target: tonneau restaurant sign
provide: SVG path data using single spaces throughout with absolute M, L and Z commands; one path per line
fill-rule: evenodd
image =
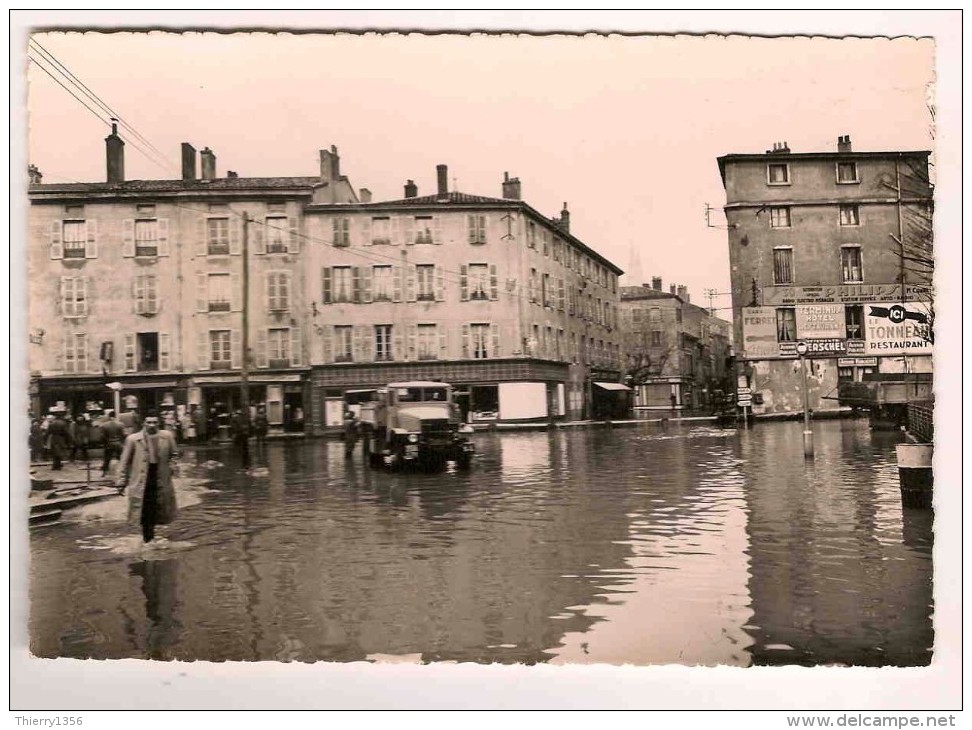
M 932 354 L 932 345 L 929 341 L 931 324 L 925 310 L 927 305 L 919 303 L 896 303 L 889 306 L 877 305 L 869 305 L 865 307 L 865 334 L 867 355 L 921 355 Z

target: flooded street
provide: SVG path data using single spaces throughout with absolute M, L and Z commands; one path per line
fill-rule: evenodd
M 413 661 L 775 665 L 781 664 L 926 665 L 932 658 L 932 513 L 902 509 L 893 452 L 900 435 L 871 433 L 865 420 L 814 423 L 817 459 L 804 463 L 800 422 L 762 423 L 745 432 L 684 424 L 475 435 L 478 454 L 470 472 L 398 473 L 370 469 L 359 458 L 346 462 L 339 441 L 274 442 L 255 458 L 256 475 L 243 474 L 229 449 L 186 450 L 180 519 L 168 530 L 169 546 L 142 553 L 134 530 L 123 524 L 120 498 L 67 512 L 64 523 L 32 531 L 30 638 L 33 653 L 42 657 L 143 658 L 188 660 Z

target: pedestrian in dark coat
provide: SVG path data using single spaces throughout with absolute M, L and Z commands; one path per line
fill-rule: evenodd
M 53 418 L 48 427 L 48 447 L 50 450 L 52 458 L 52 470 L 62 470 L 62 462 L 72 445 L 68 423 L 63 416 L 63 411 L 56 411 Z
M 30 458 L 32 462 L 40 460 L 43 452 L 44 432 L 42 428 L 40 419 L 32 419 L 30 429 L 29 441 L 30 453 Z
M 265 444 L 265 440 L 269 429 L 268 420 L 266 415 L 265 408 L 261 406 L 258 409 L 253 424 L 258 448 L 264 448 Z
M 128 493 L 128 522 L 140 524 L 144 544 L 154 540 L 156 525 L 171 523 L 175 519 L 177 508 L 170 461 L 177 456 L 177 448 L 173 434 L 160 428 L 160 418 L 153 412 L 149 412 L 146 416 L 141 430 L 126 437 L 120 464 L 119 476 L 116 483 L 122 494 Z
M 231 432 L 234 444 L 241 457 L 243 469 L 250 469 L 249 439 L 250 435 L 250 426 L 248 417 L 240 410 L 236 410 L 233 415 L 230 424 Z
M 91 434 L 92 430 L 86 414 L 81 414 L 74 423 L 74 431 L 73 438 L 74 442 L 72 452 L 72 460 L 77 457 L 86 462 L 87 462 L 89 457 L 88 448 L 91 441 Z
M 357 440 L 359 423 L 357 418 L 351 410 L 347 410 L 345 414 L 344 425 L 344 432 L 345 454 L 349 459 L 353 454 Z
M 102 467 L 102 476 L 104 477 L 108 475 L 109 470 L 112 459 L 121 459 L 123 443 L 125 438 L 124 427 L 115 417 L 114 411 L 107 411 L 107 419 L 100 425 L 100 430 L 103 436 L 103 443 L 104 453 Z

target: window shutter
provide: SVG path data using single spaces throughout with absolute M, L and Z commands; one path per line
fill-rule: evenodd
M 275 274 L 271 272 L 264 274 L 263 280 L 263 309 L 268 312 L 271 310 L 271 303 L 273 299 L 274 278 Z
M 563 278 L 558 278 L 558 309 L 563 312 L 565 308 L 565 283 Z
M 405 245 L 412 245 L 415 243 L 416 233 L 414 218 L 408 217 L 404 222 L 404 227 Z
M 124 219 L 122 223 L 122 253 L 123 257 L 134 257 L 136 253 L 135 244 L 134 219 Z
M 352 269 L 352 292 L 351 301 L 361 303 L 363 299 L 361 292 L 361 269 L 365 267 L 354 266 Z
M 230 332 L 230 345 L 231 367 L 233 369 L 237 369 L 241 367 L 242 344 L 241 337 L 241 333 L 239 329 L 232 329 Z
M 390 244 L 395 245 L 406 244 L 410 243 L 407 237 L 407 226 L 406 219 L 400 216 L 390 220 L 389 227 Z
M 417 325 L 409 323 L 407 331 L 407 349 L 404 356 L 404 359 L 409 360 L 415 360 L 417 356 L 416 348 L 417 342 Z
M 434 244 L 441 245 L 444 241 L 444 237 L 442 229 L 442 221 L 441 216 L 434 216 L 433 221 L 433 226 L 432 235 Z
M 393 269 L 392 279 L 393 277 L 393 302 L 401 302 L 402 298 L 402 279 L 403 277 L 402 266 L 395 266 Z
M 135 334 L 124 334 L 124 352 L 125 368 L 126 372 L 132 372 L 136 370 L 135 356 L 136 354 L 136 338 Z
M 445 359 L 447 358 L 447 333 L 445 327 L 441 325 L 436 327 L 439 329 L 439 342 L 440 358 Z
M 322 348 L 322 363 L 330 363 L 333 359 L 333 355 L 335 334 L 335 328 L 329 325 L 324 327 L 323 327 L 321 336 Z
M 167 333 L 159 333 L 159 366 L 160 370 L 166 371 L 170 370 L 170 335 Z
M 416 301 L 416 266 L 408 263 L 407 268 L 406 295 L 406 302 L 412 302 Z
M 288 222 L 289 236 L 287 249 L 289 253 L 296 254 L 300 252 L 300 239 L 296 217 L 289 217 Z
M 440 302 L 445 300 L 445 291 L 444 268 L 443 266 L 435 266 L 435 299 Z
M 461 265 L 460 270 L 461 301 L 469 301 L 468 282 L 468 265 Z
M 500 356 L 500 333 L 499 324 L 490 324 L 492 339 L 492 348 L 489 356 L 495 358 Z
M 371 230 L 371 222 L 370 218 L 365 217 L 362 221 L 362 231 L 364 243 L 366 245 L 372 245 L 373 242 Z
M 268 225 L 266 217 L 261 220 L 255 220 L 254 225 L 250 227 L 251 238 L 250 239 L 253 245 L 253 251 L 254 255 L 262 255 L 266 254 L 266 242 L 268 229 Z
M 322 303 L 327 304 L 331 303 L 332 279 L 332 272 L 331 267 L 324 267 L 322 270 Z
M 241 240 L 243 220 L 235 217 L 230 217 L 227 223 L 229 231 L 229 249 L 230 255 L 241 255 Z
M 75 305 L 78 314 L 85 315 L 89 315 L 89 295 L 93 287 L 88 286 L 90 280 L 89 277 L 81 277 L 76 280 L 75 286 L 80 287 L 81 293 L 81 302 Z
M 498 298 L 498 288 L 497 265 L 490 265 L 490 299 L 496 301 Z
M 74 343 L 71 335 L 69 334 L 64 341 L 62 353 L 63 361 L 63 368 L 65 372 L 74 372 L 74 360 L 68 356 L 73 354 L 73 349 Z
M 158 241 L 158 256 L 170 256 L 169 226 L 169 219 L 165 218 L 157 219 Z
M 370 332 L 370 328 L 366 325 L 355 325 L 352 334 L 354 359 L 357 362 L 364 362 L 373 360 L 369 351 L 368 345 Z
M 196 312 L 208 312 L 208 275 L 204 273 L 197 273 L 197 299 Z
M 282 299 L 281 303 L 284 310 L 291 311 L 291 294 L 292 290 L 291 283 L 291 276 L 289 272 L 281 272 L 280 277 L 279 285 L 280 290 L 277 295 Z
M 70 298 L 71 291 L 73 287 L 72 281 L 70 277 L 60 277 L 60 284 L 59 292 L 62 316 L 69 316 L 73 315 L 73 304 Z
M 77 372 L 88 372 L 88 338 L 87 334 L 80 334 L 77 338 L 75 354 L 77 365 Z
M 340 247 L 345 245 L 342 233 L 342 218 L 336 217 L 331 219 L 332 225 L 332 245 Z
M 361 266 L 361 289 L 362 301 L 365 303 L 370 303 L 373 301 L 372 286 L 372 268 L 368 266 Z
M 204 257 L 207 255 L 208 247 L 208 223 L 206 218 L 201 218 L 198 220 L 197 231 L 197 246 L 196 253 L 198 257 Z
M 469 359 L 470 339 L 470 328 L 468 324 L 464 324 L 462 327 L 462 334 L 461 355 L 463 359 Z
M 208 331 L 202 331 L 198 333 L 197 342 L 197 367 L 200 371 L 209 369 L 211 352 L 210 335 Z
M 50 259 L 63 259 L 63 250 L 62 231 L 63 225 L 62 221 L 58 220 L 51 223 L 50 236 Z
M 242 297 L 243 299 L 241 276 L 233 272 L 230 276 L 231 288 L 231 311 L 241 311 L 243 304 Z
M 264 327 L 257 330 L 256 353 L 256 363 L 257 367 L 264 368 L 268 367 L 268 362 L 267 331 Z
M 144 300 L 143 296 L 144 288 L 144 283 L 141 276 L 135 276 L 132 281 L 132 289 L 133 309 L 136 314 L 140 314 L 144 313 Z
M 472 215 L 467 215 L 468 243 L 473 244 L 477 242 L 476 229 L 476 216 Z
M 393 327 L 392 344 L 393 345 L 390 360 L 402 360 L 404 353 L 404 344 L 402 335 L 400 331 L 400 327 Z
M 98 233 L 96 220 L 90 220 L 85 222 L 86 235 L 85 258 L 92 259 L 97 258 L 98 252 Z
M 290 354 L 291 366 L 298 367 L 302 365 L 302 350 L 301 329 L 295 326 L 290 328 Z

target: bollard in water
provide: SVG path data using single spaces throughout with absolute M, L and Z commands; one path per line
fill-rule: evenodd
M 803 445 L 805 458 L 814 458 L 814 453 L 813 434 L 812 430 L 803 430 Z
M 933 444 L 912 444 L 908 443 L 896 445 L 896 453 L 902 502 L 903 507 L 923 509 L 928 509 L 932 507 L 933 495 Z

